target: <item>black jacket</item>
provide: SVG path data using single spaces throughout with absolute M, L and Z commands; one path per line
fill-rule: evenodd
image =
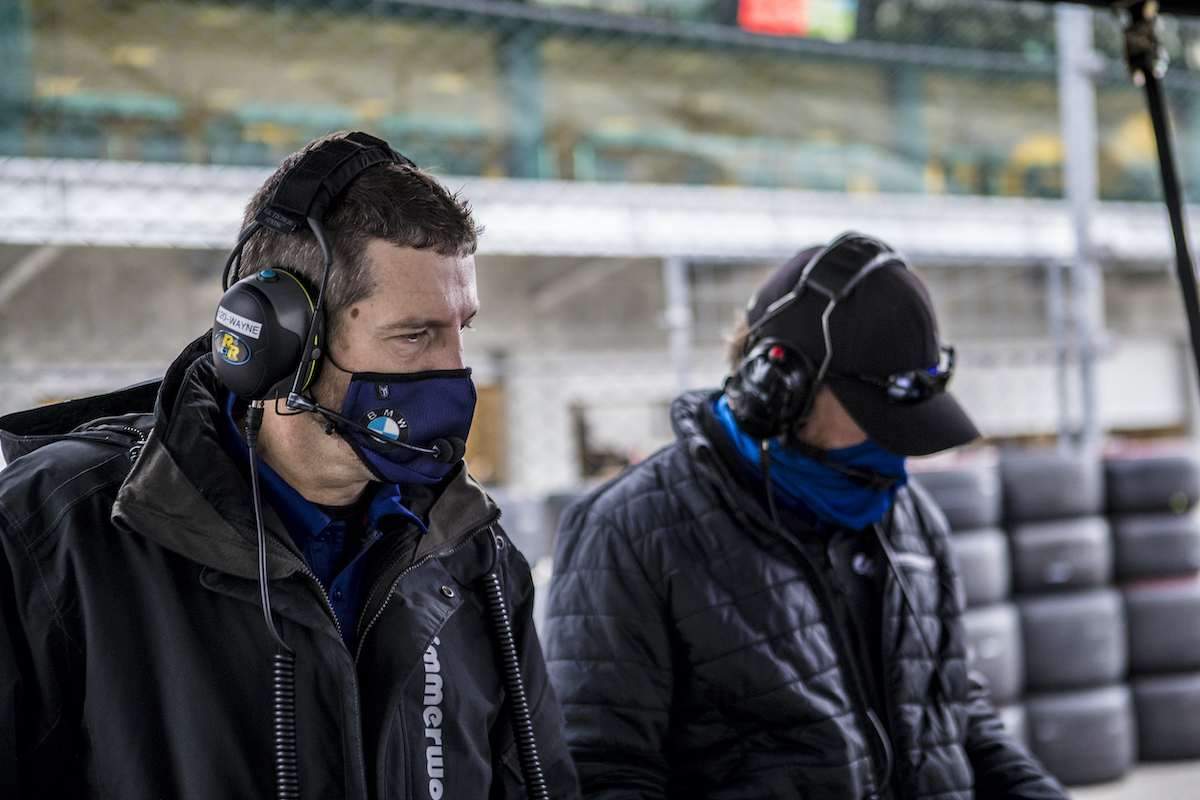
M 609 798 L 931 798 L 1066 798 L 1065 792 L 1002 728 L 978 684 L 968 678 L 956 577 L 950 564 L 944 518 L 926 497 L 909 487 L 900 490 L 885 533 L 917 609 L 909 608 L 891 571 L 882 587 L 881 674 L 885 712 L 876 726 L 849 634 L 836 620 L 829 570 L 801 541 L 814 532 L 775 527 L 761 502 L 719 456 L 710 438 L 712 394 L 690 393 L 675 401 L 671 416 L 678 440 L 568 509 L 560 529 L 545 629 L 547 665 L 565 712 L 568 739 L 586 796 Z
M 2 422 L 7 467 L 0 474 L 0 782 L 5 797 L 117 798 L 121 800 L 263 798 L 275 796 L 272 759 L 272 642 L 266 629 L 259 597 L 254 516 L 247 484 L 217 442 L 217 385 L 204 336 L 174 363 L 162 384 L 10 416 Z M 531 615 L 533 596 L 528 565 L 497 527 L 498 509 L 461 468 L 429 498 L 427 535 L 408 525 L 388 529 L 370 553 L 362 585 L 362 610 L 352 649 L 344 644 L 325 596 L 271 507 L 265 507 L 272 604 L 281 637 L 295 650 L 300 798 L 505 798 L 525 796 L 481 578 L 495 570 L 506 596 L 542 763 L 553 798 L 577 795 L 575 774 L 562 738 L 560 709 L 548 682 Z

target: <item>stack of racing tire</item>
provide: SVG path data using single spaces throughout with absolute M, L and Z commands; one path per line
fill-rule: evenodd
M 951 529 L 951 550 L 961 579 L 966 608 L 963 617 L 972 669 L 982 677 L 1006 727 L 1020 739 L 1026 741 L 1025 709 L 1022 702 L 1025 685 L 1025 671 L 1018 610 L 1011 597 L 1012 587 L 1008 539 L 1002 527 L 1002 498 L 999 469 L 994 459 L 985 457 L 971 463 L 958 465 L 952 469 L 918 473 L 914 479 L 931 494 L 944 513 Z
M 1004 515 L 1009 541 L 1014 593 L 1020 614 L 1025 674 L 1028 744 L 1036 756 L 1065 784 L 1076 785 L 1110 781 L 1125 775 L 1136 760 L 1136 729 L 1131 692 L 1125 681 L 1128 663 L 1127 629 L 1122 595 L 1114 586 L 1113 536 L 1106 516 L 1105 465 L 1096 458 L 1055 454 L 1011 454 L 1000 462 Z
M 1195 509 L 1200 493 L 1200 470 L 1194 456 L 1178 454 L 1135 458 L 1111 458 L 1105 462 L 1109 518 L 1113 534 L 1115 575 L 1124 596 L 1128 629 L 1129 653 L 1129 681 L 1135 709 L 1139 758 L 1144 761 L 1200 759 L 1200 532 Z

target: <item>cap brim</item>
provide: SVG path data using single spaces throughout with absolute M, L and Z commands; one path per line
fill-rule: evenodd
M 848 413 L 872 440 L 889 452 L 903 456 L 927 455 L 967 443 L 979 437 L 980 433 L 950 393 L 940 392 L 920 403 L 905 405 L 888 403 L 882 388 L 859 380 L 829 376 L 825 381 Z

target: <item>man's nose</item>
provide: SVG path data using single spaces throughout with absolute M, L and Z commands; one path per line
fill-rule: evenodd
M 434 355 L 435 364 L 430 368 L 440 370 L 456 370 L 464 368 L 463 349 L 463 335 L 461 330 L 454 329 L 442 339 Z

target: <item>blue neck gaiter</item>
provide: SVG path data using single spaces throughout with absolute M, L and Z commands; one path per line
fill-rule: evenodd
M 860 484 L 853 478 L 794 449 L 785 447 L 776 439 L 770 442 L 772 491 L 788 508 L 803 507 L 827 524 L 859 530 L 883 519 L 894 500 L 897 489 L 908 481 L 904 457 L 891 454 L 870 440 L 856 446 L 826 451 L 828 460 L 842 465 L 896 477 L 896 483 L 881 491 Z M 761 482 L 760 441 L 749 436 L 738 428 L 723 394 L 712 406 L 729 442 L 734 445 L 748 471 Z

